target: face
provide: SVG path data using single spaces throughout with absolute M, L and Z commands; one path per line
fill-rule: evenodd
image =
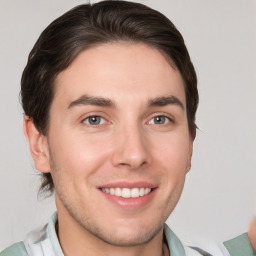
M 186 174 L 190 168 L 192 149 L 192 141 L 188 129 L 185 94 L 183 81 L 178 70 L 171 65 L 158 51 L 143 44 L 113 43 L 98 46 L 80 53 L 73 63 L 56 78 L 55 96 L 50 111 L 50 122 L 46 148 L 46 159 L 43 165 L 38 162 L 38 169 L 44 172 L 51 172 L 55 184 L 57 207 L 60 216 L 67 214 L 86 232 L 111 244 L 118 245 L 132 245 L 144 243 L 151 240 L 156 234 L 162 231 L 164 223 L 174 208 L 181 194 Z

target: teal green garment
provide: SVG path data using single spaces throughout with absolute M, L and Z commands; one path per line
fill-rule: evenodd
M 48 225 L 48 232 L 52 245 L 55 255 L 60 256 L 64 256 L 64 255 L 61 248 L 57 235 L 55 227 L 58 220 L 58 216 L 56 211 L 52 216 L 50 221 Z
M 20 243 L 16 243 L 6 249 L 0 253 L 0 256 L 28 256 L 28 255 L 23 242 L 18 242 Z
M 230 254 L 230 256 L 255 256 L 256 254 L 253 253 L 248 237 L 247 233 L 245 233 L 235 238 L 228 241 L 224 242 L 224 244 Z M 185 253 L 184 248 L 180 241 L 175 235 L 169 228 L 166 224 L 165 226 L 165 233 L 168 244 L 168 246 L 170 250 L 170 255 L 173 256 L 185 256 Z M 14 244 L 6 249 L 0 253 L 0 256 L 28 256 L 28 255 L 23 242 L 19 242 Z M 60 255 L 59 252 L 55 255 Z M 62 252 L 61 253 L 63 256 Z
M 170 251 L 170 255 L 173 256 L 185 256 L 185 251 L 183 246 L 179 239 L 177 237 L 169 227 L 165 224 L 164 229 L 164 234 L 165 234 L 168 245 Z
M 26 247 L 31 249 L 35 245 L 40 250 L 39 255 L 43 255 L 48 256 L 43 253 L 43 248 L 45 245 L 45 241 L 47 240 L 49 246 L 48 247 L 52 248 L 51 255 L 64 256 L 60 246 L 55 229 L 55 225 L 57 221 L 57 213 L 55 212 L 52 217 L 48 224 L 47 229 L 43 229 L 45 233 L 42 235 L 40 232 L 40 236 L 42 239 L 31 242 L 25 242 L 27 241 L 16 243 L 6 249 L 0 253 L 0 256 L 28 256 L 28 252 L 26 251 Z M 231 256 L 256 256 L 253 252 L 251 247 L 247 233 L 245 233 L 231 240 L 224 242 L 224 245 L 227 249 Z M 170 256 L 185 256 L 187 251 L 186 250 L 180 241 L 170 228 L 166 224 L 164 227 L 164 231 L 170 252 Z M 31 255 L 36 256 L 38 255 L 38 251 L 36 249 L 37 253 L 31 252 Z M 188 252 L 187 256 L 192 254 Z M 42 250 L 41 252 L 40 247 Z
M 223 243 L 224 245 L 227 249 L 231 256 L 256 256 L 255 252 L 254 254 L 251 245 L 249 241 L 248 234 L 246 233 L 243 234 L 235 238 L 230 240 Z
M 165 224 L 164 230 L 168 244 L 171 256 L 185 256 L 185 253 L 184 248 L 181 242 L 180 241 L 170 228 L 166 225 Z M 1 253 L 0 252 L 0 256 L 28 256 L 27 252 L 23 243 L 24 242 L 20 242 L 13 245 L 5 250 Z M 54 221 L 58 220 L 57 219 L 55 214 L 50 222 L 48 227 L 48 231 L 50 234 L 51 241 L 53 246 L 55 255 L 59 255 L 57 256 L 63 255 L 58 241 L 54 227 Z

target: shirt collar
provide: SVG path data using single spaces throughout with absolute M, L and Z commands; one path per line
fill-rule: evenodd
M 165 224 L 164 229 L 164 234 L 166 238 L 170 252 L 170 256 L 185 256 L 185 252 L 184 248 L 182 244 L 178 238 L 169 227 Z M 64 255 L 61 249 L 58 238 L 56 233 L 56 229 L 55 229 L 58 218 L 57 216 L 57 212 L 55 212 L 52 216 L 49 222 L 48 227 L 48 231 L 49 237 L 51 241 L 53 249 L 56 255 L 60 256 L 64 256 Z
M 58 218 L 57 216 L 57 212 L 55 212 L 52 216 L 49 222 L 48 227 L 48 231 L 49 237 L 51 241 L 52 245 L 55 255 L 61 256 L 65 256 L 64 255 L 60 246 L 56 231 L 56 229 L 55 229 Z
M 170 255 L 173 256 L 185 256 L 185 252 L 184 248 L 182 244 L 178 238 L 169 227 L 165 223 L 164 230 L 164 234 L 166 237 L 166 238 L 170 252 Z

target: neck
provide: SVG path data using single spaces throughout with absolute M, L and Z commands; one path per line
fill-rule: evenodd
M 109 256 L 157 256 L 168 255 L 168 250 L 166 246 L 163 246 L 163 228 L 148 242 L 140 245 L 132 246 L 119 246 L 110 244 L 105 242 L 84 228 L 71 216 L 69 214 L 64 207 L 58 207 L 57 203 L 58 215 L 58 227 L 57 232 L 60 244 L 63 252 L 65 256 L 69 256 L 73 255 L 80 256 L 85 255 L 96 256 L 100 255 Z

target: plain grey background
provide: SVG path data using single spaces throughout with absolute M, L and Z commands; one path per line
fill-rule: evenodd
M 256 40 L 255 36 L 256 24 L 256 0 L 145 0 L 140 1 L 162 12 L 172 20 L 184 37 L 198 75 L 199 83 L 200 102 L 197 118 L 199 129 L 194 146 L 194 152 L 191 171 L 188 175 L 183 194 L 179 204 L 168 220 L 170 226 L 185 243 L 196 243 L 200 240 L 222 241 L 246 231 L 256 207 L 256 146 L 256 62 Z M 0 0 L 0 114 L 1 118 L 0 135 L 0 250 L 14 242 L 22 240 L 30 230 L 47 222 L 55 208 L 53 198 L 38 201 L 37 192 L 39 181 L 37 173 L 34 169 L 22 128 L 23 113 L 18 99 L 21 73 L 25 65 L 28 54 L 42 30 L 54 19 L 72 7 L 86 1 L 72 0 Z

